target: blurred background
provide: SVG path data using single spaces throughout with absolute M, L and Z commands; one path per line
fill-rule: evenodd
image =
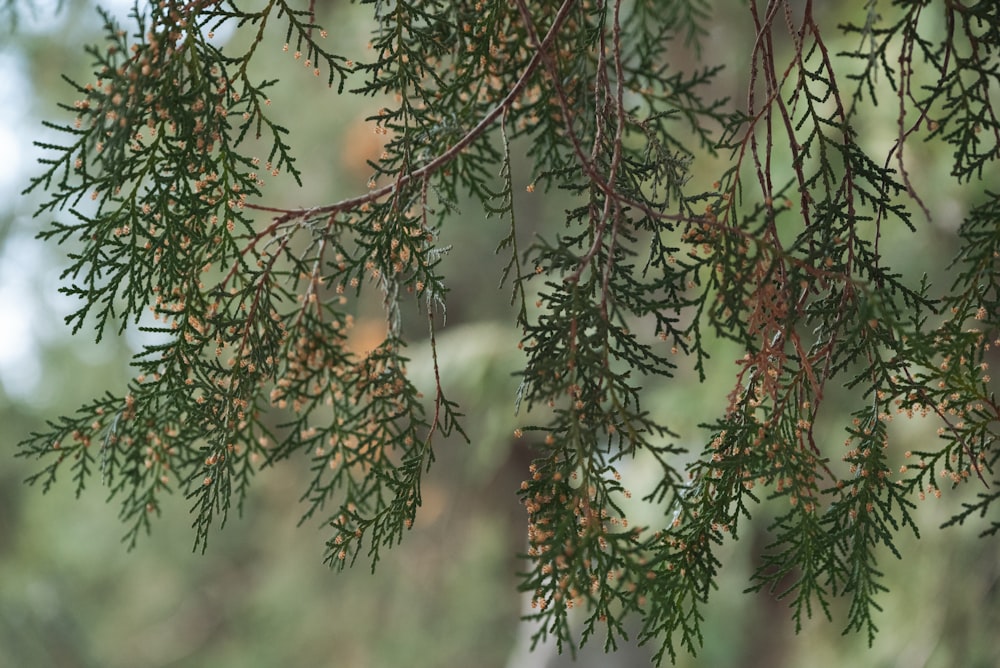
M 13 457 L 18 442 L 33 430 L 107 390 L 120 393 L 129 376 L 128 359 L 143 343 L 135 331 L 95 346 L 87 331 L 72 338 L 61 320 L 74 306 L 57 292 L 66 251 L 33 238 L 49 220 L 32 218 L 38 198 L 19 194 L 38 171 L 33 140 L 52 140 L 41 120 L 67 120 L 55 103 L 73 101 L 73 92 L 59 74 L 86 81 L 90 76 L 82 45 L 100 41 L 100 22 L 90 2 L 67 0 L 59 10 L 43 1 L 19 12 L 16 31 L 0 28 L 0 505 L 0 668 L 43 666 L 116 668 L 190 666 L 502 667 L 555 667 L 569 662 L 546 646 L 528 654 L 529 627 L 518 622 L 524 602 L 515 590 L 526 520 L 515 493 L 532 457 L 531 444 L 513 439 L 516 372 L 522 362 L 506 290 L 495 289 L 504 259 L 492 255 L 506 228 L 470 204 L 442 234 L 442 243 L 455 244 L 444 271 L 452 277 L 447 326 L 439 337 L 444 388 L 461 402 L 472 444 L 444 441 L 426 485 L 424 508 L 404 543 L 386 555 L 373 576 L 364 565 L 338 575 L 321 564 L 325 534 L 319 522 L 296 527 L 309 462 L 287 461 L 259 476 L 246 511 L 213 536 L 207 555 L 192 554 L 191 518 L 183 498 L 174 499 L 151 535 L 129 554 L 120 542 L 123 529 L 96 478 L 78 500 L 66 484 L 45 495 L 23 484 L 33 464 Z M 755 552 L 770 541 L 765 529 L 775 509 L 764 506 L 739 542 L 722 547 L 723 576 L 706 613 L 704 650 L 697 659 L 682 657 L 678 666 L 760 667 L 802 666 L 987 667 L 1000 665 L 1000 539 L 977 539 L 978 526 L 937 529 L 970 488 L 919 505 L 923 538 L 901 537 L 902 562 L 885 553 L 881 562 L 891 592 L 880 597 L 879 634 L 870 650 L 863 635 L 841 636 L 847 601 L 837 602 L 833 624 L 818 616 L 797 635 L 786 604 L 766 594 L 745 594 Z M 365 161 L 378 155 L 378 137 L 362 120 L 379 102 L 337 98 L 273 43 L 273 58 L 260 58 L 261 77 L 282 76 L 273 109 L 288 127 L 307 179 L 303 188 L 274 179 L 265 192 L 273 204 L 319 204 L 364 190 L 369 174 Z M 948 157 L 939 145 L 917 144 L 909 150 L 911 176 L 930 193 L 931 221 L 919 219 L 920 236 L 891 232 L 883 248 L 909 276 L 927 272 L 943 288 L 950 284 L 945 269 L 956 244 L 953 232 L 980 188 L 947 185 Z M 702 437 L 696 425 L 723 410 L 737 351 L 719 346 L 705 386 L 683 367 L 677 379 L 648 388 L 647 405 L 698 451 Z M 710 55 L 735 66 L 717 93 L 745 99 L 740 75 L 753 39 L 744 8 L 732 8 L 714 23 L 711 42 L 727 48 Z M 335 52 L 364 54 L 370 6 L 320 2 Z M 649 666 L 650 648 L 629 646 L 605 657 L 600 640 L 577 655 L 578 666 Z M 563 209 L 557 197 L 523 194 L 518 211 L 525 235 Z M 883 156 L 896 135 L 891 103 L 865 118 L 869 146 Z M 899 444 L 932 439 L 935 425 L 916 422 L 894 426 Z M 417 335 L 411 350 L 417 384 L 430 382 L 426 347 Z M 376 301 L 357 329 L 375 339 L 383 333 Z M 828 401 L 829 443 L 843 442 L 840 421 Z M 130 5 L 118 0 L 103 5 L 124 20 Z M 827 16 L 828 39 L 840 17 Z M 844 416 L 855 406 L 843 396 Z M 848 2 L 829 12 L 848 12 Z

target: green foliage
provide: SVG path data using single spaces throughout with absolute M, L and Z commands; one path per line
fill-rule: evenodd
M 151 309 L 156 324 L 139 327 L 157 337 L 134 358 L 136 377 L 120 395 L 109 394 L 21 442 L 19 454 L 41 462 L 31 480 L 46 489 L 68 474 L 79 492 L 96 476 L 119 504 L 129 546 L 151 527 L 164 495 L 178 490 L 191 501 L 196 549 L 205 549 L 211 528 L 241 508 L 255 474 L 283 459 L 305 458 L 311 471 L 303 519 L 320 518 L 331 527 L 326 560 L 339 569 L 364 555 L 371 565 L 414 524 L 435 440 L 462 431 L 460 408 L 441 387 L 435 332 L 443 323 L 449 285 L 440 268 L 443 232 L 475 215 L 470 200 L 508 226 L 497 250 L 509 257 L 500 282 L 509 282 L 525 358 L 517 404 L 531 413 L 522 431 L 539 449 L 520 494 L 529 516 L 523 588 L 530 593 L 538 633 L 570 648 L 598 633 L 614 649 L 631 613 L 641 620 L 639 640 L 658 644 L 657 662 L 699 649 L 703 614 L 721 564 L 718 551 L 765 502 L 779 509 L 751 586 L 788 598 L 798 627 L 818 609 L 831 618 L 833 599 L 848 597 L 846 628 L 874 636 L 883 576 L 876 549 L 912 529 L 914 499 L 969 481 L 984 488 L 951 522 L 995 513 L 999 412 L 987 360 L 1000 343 L 1000 195 L 984 189 L 959 228 L 953 283 L 941 292 L 887 264 L 888 240 L 935 234 L 921 219 L 930 212 L 907 172 L 903 149 L 922 139 L 951 146 L 953 180 L 970 188 L 996 171 L 1000 131 L 996 110 L 1000 13 L 995 2 L 867 2 L 863 21 L 839 27 L 857 47 L 837 55 L 826 46 L 830 28 L 809 2 L 748 3 L 754 43 L 746 70 L 747 104 L 717 98 L 718 67 L 706 49 L 715 5 L 705 0 L 642 2 L 374 2 L 369 61 L 330 52 L 310 10 L 271 0 L 251 12 L 232 2 L 166 2 L 134 10 L 128 31 L 104 14 L 107 43 L 89 48 L 95 80 L 75 84 L 74 122 L 46 124 L 61 134 L 28 190 L 47 193 L 38 214 L 69 213 L 39 235 L 71 248 L 64 291 L 82 303 L 66 322 L 119 333 Z M 275 31 L 291 53 L 337 93 L 391 100 L 368 120 L 387 139 L 364 195 L 288 209 L 268 204 L 263 180 L 285 172 L 301 183 L 287 130 L 269 117 L 271 81 L 253 78 L 266 36 Z M 704 380 L 707 360 L 721 338 L 740 346 L 733 388 L 696 457 L 686 454 L 665 410 L 648 408 L 643 388 L 691 368 Z M 427 400 L 407 374 L 406 303 L 416 303 L 427 328 L 435 381 Z M 367 354 L 353 352 L 349 341 L 356 302 L 373 291 L 385 306 L 385 338 Z M 515 204 L 546 191 L 567 198 L 566 215 L 529 240 Z M 819 434 L 825 397 L 840 387 L 855 399 L 844 452 Z M 626 483 L 632 460 L 658 467 L 658 485 L 641 499 L 663 515 L 649 527 L 628 518 L 638 503 Z M 942 425 L 935 443 L 896 446 L 890 423 L 897 416 L 928 416 Z M 886 153 L 871 149 L 861 131 L 879 103 L 894 108 L 896 142 Z M 234 55 L 212 40 L 223 26 L 246 32 L 248 48 Z M 519 194 L 514 162 L 522 149 L 532 164 L 530 194 Z M 718 175 L 703 183 L 701 163 Z

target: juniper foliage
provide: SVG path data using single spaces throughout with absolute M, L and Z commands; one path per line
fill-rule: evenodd
M 118 334 L 151 308 L 163 343 L 150 344 L 134 358 L 135 378 L 120 394 L 109 393 L 23 440 L 18 454 L 40 462 L 30 481 L 47 490 L 66 475 L 79 492 L 96 477 L 119 505 L 129 547 L 150 528 L 165 495 L 180 491 L 192 504 L 196 549 L 205 550 L 211 530 L 241 508 L 255 475 L 282 459 L 306 459 L 311 471 L 303 519 L 320 518 L 330 526 L 326 560 L 337 569 L 360 559 L 374 564 L 415 522 L 435 441 L 462 430 L 460 409 L 441 385 L 435 340 L 448 298 L 439 233 L 456 222 L 456 203 L 471 198 L 508 227 L 498 246 L 525 355 L 517 404 L 539 420 L 522 428 L 540 448 L 519 493 L 529 516 L 523 589 L 532 593 L 537 635 L 570 647 L 599 633 L 610 650 L 625 634 L 624 619 L 639 618 L 639 640 L 658 644 L 657 662 L 700 648 L 702 616 L 720 566 L 719 550 L 767 498 L 783 502 L 751 586 L 788 598 L 796 624 L 847 596 L 846 628 L 874 637 L 883 574 L 875 549 L 916 528 L 914 499 L 969 481 L 982 489 L 951 521 L 996 517 L 999 412 L 986 359 L 1000 344 L 1000 194 L 979 184 L 996 170 L 1000 133 L 997 107 L 1000 4 L 988 1 L 867 0 L 856 23 L 828 26 L 812 1 L 751 0 L 745 10 L 755 38 L 745 68 L 746 100 L 715 99 L 720 67 L 708 56 L 715 4 L 708 0 L 499 1 L 374 0 L 369 59 L 335 51 L 309 5 L 267 0 L 251 11 L 229 1 L 167 0 L 134 9 L 128 27 L 103 14 L 106 41 L 88 48 L 95 78 L 73 85 L 72 123 L 45 123 L 60 134 L 26 192 L 45 193 L 39 216 L 58 216 L 39 237 L 71 248 L 64 291 L 81 303 L 68 324 Z M 269 117 L 271 81 L 254 78 L 264 36 L 283 33 L 287 51 L 338 94 L 394 99 L 369 120 L 387 140 L 366 192 L 345 200 L 282 208 L 269 204 L 263 182 L 281 173 L 301 181 L 288 131 Z M 961 223 L 951 286 L 908 281 L 883 258 L 888 227 L 929 235 L 928 208 L 910 178 L 905 150 L 923 140 L 949 145 L 953 180 L 977 189 L 976 204 Z M 705 362 L 720 336 L 742 349 L 732 392 L 693 459 L 679 444 L 666 415 L 643 404 L 643 388 L 651 378 L 673 378 L 679 364 L 706 375 Z M 533 169 L 530 191 L 559 191 L 573 204 L 533 240 L 519 230 L 513 160 L 524 145 Z M 657 463 L 659 484 L 644 500 L 664 513 L 651 527 L 630 524 L 621 461 L 635 457 Z M 403 303 L 416 302 L 426 318 L 436 384 L 418 389 L 408 376 Z M 385 306 L 386 336 L 367 356 L 347 347 L 353 302 L 373 291 Z M 815 434 L 825 395 L 845 386 L 857 400 L 842 451 Z M 896 414 L 930 416 L 940 422 L 939 438 L 899 454 L 887 424 Z M 878 105 L 894 110 L 895 144 L 872 151 L 860 130 Z M 245 52 L 218 45 L 212 33 L 226 27 L 251 35 Z M 846 53 L 831 53 L 827 40 L 837 30 L 853 41 Z M 719 170 L 713 184 L 694 178 L 698 160 Z

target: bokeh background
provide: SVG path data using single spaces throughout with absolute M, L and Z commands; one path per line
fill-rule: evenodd
M 568 663 L 549 646 L 527 653 L 529 627 L 517 621 L 525 603 L 515 590 L 526 521 L 515 494 L 532 456 L 530 443 L 514 439 L 514 401 L 520 357 L 507 291 L 496 288 L 503 259 L 492 255 L 506 228 L 469 202 L 443 232 L 441 241 L 455 245 L 445 267 L 452 279 L 447 324 L 439 339 L 444 387 L 462 403 L 471 442 L 442 441 L 416 526 L 371 574 L 364 565 L 338 575 L 321 564 L 325 534 L 318 522 L 296 526 L 309 463 L 305 459 L 283 463 L 259 476 L 245 513 L 214 535 L 206 555 L 192 554 L 191 518 L 183 498 L 174 499 L 153 533 L 129 554 L 120 542 L 123 529 L 97 478 L 78 499 L 65 484 L 46 494 L 22 484 L 33 464 L 13 457 L 18 442 L 47 419 L 69 412 L 106 390 L 120 391 L 129 377 L 128 359 L 143 343 L 135 330 L 95 345 L 86 331 L 72 337 L 61 320 L 74 306 L 57 293 L 66 251 L 33 238 L 48 220 L 31 218 L 38 198 L 19 194 L 38 170 L 33 140 L 52 140 L 41 119 L 66 120 L 55 103 L 72 101 L 73 92 L 59 74 L 84 81 L 90 76 L 82 45 L 100 40 L 100 22 L 90 1 L 66 0 L 60 9 L 41 1 L 19 11 L 16 30 L 0 26 L 0 668 L 43 666 L 113 668 L 188 666 L 231 668 L 283 666 L 551 668 Z M 1000 665 L 1000 538 L 977 539 L 978 525 L 937 530 L 969 489 L 919 504 L 922 538 L 900 537 L 901 562 L 886 553 L 881 562 L 891 592 L 881 597 L 880 633 L 869 650 L 865 636 L 841 635 L 846 601 L 834 605 L 832 624 L 817 616 L 797 636 L 787 606 L 768 594 L 744 594 L 773 509 L 765 504 L 738 542 L 723 547 L 721 584 L 706 611 L 704 650 L 697 659 L 681 658 L 679 666 L 760 667 L 802 666 L 989 667 Z M 328 202 L 364 189 L 369 173 L 365 162 L 378 154 L 379 138 L 362 120 L 380 101 L 337 98 L 273 42 L 269 57 L 259 59 L 260 77 L 282 76 L 273 109 L 288 128 L 307 179 L 303 188 L 275 179 L 266 188 L 272 202 L 292 205 Z M 949 283 L 946 266 L 956 245 L 954 230 L 982 186 L 947 186 L 948 154 L 941 146 L 918 143 L 909 150 L 912 177 L 925 190 L 933 219 L 917 219 L 920 235 L 892 231 L 883 246 L 908 276 L 928 273 L 942 288 Z M 707 384 L 683 368 L 677 379 L 649 386 L 647 403 L 697 451 L 703 434 L 696 425 L 723 410 L 736 352 L 720 343 Z M 754 36 L 741 2 L 732 4 L 713 23 L 709 59 L 735 66 L 716 93 L 744 99 L 742 70 Z M 364 54 L 370 6 L 317 1 L 336 51 Z M 524 194 L 518 205 L 523 235 L 559 216 L 563 205 L 555 195 Z M 648 666 L 651 648 L 630 646 L 605 657 L 599 641 L 578 654 L 578 666 Z M 891 104 L 865 117 L 865 142 L 884 155 L 896 133 Z M 382 336 L 380 308 L 375 300 L 360 307 L 357 346 L 362 349 Z M 902 451 L 933 438 L 933 423 L 894 424 L 896 442 Z M 827 401 L 828 444 L 844 441 L 838 424 L 856 399 L 845 393 L 837 410 Z M 431 375 L 417 317 L 412 352 L 416 382 Z M 832 39 L 835 24 L 861 3 L 837 3 L 824 19 Z M 118 0 L 104 5 L 124 20 L 130 6 Z M 530 165 L 514 172 L 527 185 Z M 709 168 L 694 177 L 713 181 Z M 220 31 L 219 41 L 242 39 Z M 642 486 L 640 461 L 632 472 Z

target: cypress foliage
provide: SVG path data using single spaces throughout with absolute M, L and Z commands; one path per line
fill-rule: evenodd
M 540 631 L 570 648 L 596 634 L 614 649 L 630 614 L 640 619 L 640 640 L 658 644 L 657 662 L 700 649 L 702 610 L 715 587 L 720 545 L 735 539 L 764 498 L 784 500 L 751 587 L 787 597 L 797 624 L 842 596 L 850 599 L 845 626 L 874 638 L 883 572 L 875 548 L 917 528 L 911 513 L 916 499 L 965 482 L 982 489 L 950 522 L 985 519 L 983 533 L 995 535 L 1000 413 L 986 359 L 1000 343 L 1000 192 L 979 185 L 997 172 L 1000 4 L 934 0 L 866 1 L 853 24 L 825 25 L 812 1 L 750 1 L 745 11 L 754 46 L 735 69 L 747 84 L 745 101 L 716 100 L 711 91 L 723 68 L 711 62 L 709 32 L 719 4 L 706 0 L 527 2 L 523 0 L 380 0 L 365 3 L 375 20 L 368 53 L 337 53 L 308 5 L 269 0 L 251 12 L 230 1 L 164 1 L 135 8 L 126 27 L 104 14 L 105 43 L 88 48 L 94 79 L 74 83 L 73 123 L 45 123 L 60 134 L 26 192 L 45 193 L 37 215 L 52 218 L 39 237 L 71 247 L 63 291 L 80 301 L 68 325 L 117 335 L 151 309 L 160 338 L 134 357 L 135 380 L 23 440 L 18 454 L 39 463 L 30 480 L 45 489 L 68 477 L 78 492 L 97 479 L 119 505 L 129 547 L 150 529 L 165 494 L 183 493 L 192 506 L 196 550 L 206 549 L 212 529 L 241 508 L 254 477 L 279 460 L 305 457 L 311 470 L 303 519 L 320 518 L 330 526 L 326 560 L 335 568 L 377 561 L 419 518 L 422 477 L 434 461 L 434 442 L 461 429 L 461 408 L 440 384 L 435 334 L 443 324 L 449 281 L 441 270 L 440 230 L 456 224 L 459 200 L 506 224 L 499 246 L 525 358 L 517 404 L 539 420 L 518 431 L 534 435 L 540 450 L 521 487 L 529 540 L 522 582 Z M 264 180 L 284 173 L 301 182 L 290 133 L 269 116 L 271 81 L 254 78 L 260 43 L 271 33 L 284 35 L 285 49 L 339 95 L 390 96 L 395 102 L 368 119 L 387 140 L 366 192 L 344 200 L 281 208 L 269 203 Z M 883 257 L 890 227 L 928 235 L 926 197 L 909 178 L 906 148 L 925 140 L 949 145 L 952 179 L 980 191 L 959 229 L 952 285 L 912 284 Z M 719 337 L 742 349 L 731 391 L 698 452 L 685 454 L 665 412 L 646 405 L 642 387 L 685 366 L 701 374 Z M 518 228 L 512 157 L 526 145 L 535 191 L 560 191 L 570 203 L 562 220 L 546 221 L 533 239 Z M 657 487 L 643 500 L 665 512 L 652 527 L 629 523 L 621 461 L 640 455 L 660 467 Z M 408 375 L 403 305 L 417 303 L 428 327 L 436 384 L 419 389 Z M 386 336 L 368 355 L 347 348 L 354 299 L 373 291 L 385 306 Z M 842 451 L 814 433 L 826 394 L 840 386 L 857 398 Z M 897 415 L 929 415 L 941 423 L 937 441 L 912 445 L 890 441 L 887 424 Z M 878 104 L 895 110 L 895 144 L 877 153 L 859 136 L 864 117 Z M 251 36 L 244 52 L 217 46 L 211 35 L 226 26 Z M 826 42 L 837 30 L 854 46 L 836 54 Z M 718 171 L 710 184 L 694 176 L 700 160 Z M 584 623 L 581 638 L 569 624 L 572 610 Z

